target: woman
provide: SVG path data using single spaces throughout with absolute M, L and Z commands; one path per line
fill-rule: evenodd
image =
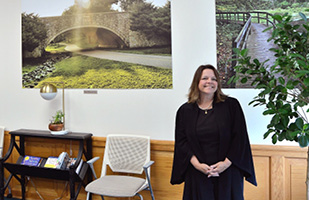
M 171 184 L 178 184 L 185 182 L 184 187 L 183 200 L 243 200 L 243 178 L 257 186 L 255 175 L 250 145 L 243 113 L 239 102 L 234 98 L 229 97 L 223 94 L 217 70 L 211 65 L 202 65 L 196 71 L 191 85 L 188 97 L 188 102 L 184 104 L 178 109 L 176 117 L 175 140 L 174 160 L 171 180 Z

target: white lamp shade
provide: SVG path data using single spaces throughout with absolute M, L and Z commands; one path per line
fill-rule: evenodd
M 51 100 L 55 98 L 57 94 L 57 92 L 55 93 L 40 93 L 42 98 L 46 100 Z

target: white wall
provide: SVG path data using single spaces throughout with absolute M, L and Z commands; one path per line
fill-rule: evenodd
M 215 5 L 215 0 L 172 0 L 172 39 L 173 67 L 173 89 L 133 90 L 122 90 L 104 89 L 98 90 L 98 95 L 83 94 L 83 90 L 77 89 L 71 89 L 65 90 L 66 116 L 67 128 L 73 131 L 84 132 L 90 132 L 97 136 L 105 136 L 109 133 L 119 132 L 124 133 L 149 134 L 153 139 L 164 140 L 174 140 L 174 119 L 177 108 L 186 100 L 186 96 L 194 71 L 199 65 L 208 63 L 216 65 Z M 38 89 L 22 89 L 21 78 L 21 0 L 0 1 L 0 77 L 0 89 L 1 93 L 0 100 L 0 124 L 6 126 L 7 131 L 21 128 L 40 129 L 47 129 L 50 117 L 56 110 L 61 108 L 61 94 L 54 101 L 45 101 L 40 97 Z M 266 130 L 267 118 L 261 115 L 263 108 L 254 108 L 247 105 L 258 92 L 252 89 L 230 89 L 223 92 L 239 99 L 243 107 L 247 120 L 251 143 L 256 144 L 271 144 L 270 140 L 263 140 L 263 134 Z

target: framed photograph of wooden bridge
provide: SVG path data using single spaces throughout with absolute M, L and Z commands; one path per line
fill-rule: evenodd
M 104 1 L 98 0 L 46 0 L 42 1 L 34 0 L 22 0 L 22 88 L 40 88 L 44 82 L 65 82 L 65 88 L 100 89 L 172 89 L 171 29 L 170 0 L 133 1 L 115 0 Z
M 283 14 L 288 13 L 295 17 L 296 21 L 299 12 L 307 13 L 306 9 L 309 5 L 307 1 L 303 0 L 267 0 L 259 1 L 237 0 L 216 0 L 216 13 L 217 47 L 217 67 L 220 73 L 224 88 L 248 88 L 252 87 L 249 81 L 245 84 L 238 82 L 234 84 L 228 84 L 228 81 L 235 73 L 233 68 L 236 63 L 231 61 L 233 57 L 233 48 L 248 49 L 249 55 L 252 59 L 256 58 L 262 62 L 268 60 L 266 64 L 270 67 L 275 64 L 275 58 L 274 53 L 268 49 L 272 48 L 276 48 L 272 41 L 267 41 L 270 37 L 272 33 L 272 30 L 263 32 L 268 26 L 274 26 L 276 22 L 272 17 L 275 14 Z

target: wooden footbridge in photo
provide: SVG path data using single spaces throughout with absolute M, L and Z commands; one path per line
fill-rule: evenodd
M 242 49 L 246 48 L 250 51 L 248 53 L 252 60 L 256 58 L 262 62 L 268 59 L 267 65 L 272 66 L 275 61 L 275 57 L 273 52 L 269 51 L 270 48 L 274 48 L 275 46 L 272 41 L 268 42 L 268 40 L 273 32 L 269 31 L 263 32 L 267 27 L 275 25 L 275 22 L 271 14 L 264 12 L 217 12 L 216 15 L 217 20 L 227 22 L 239 23 L 243 25 L 243 27 L 237 36 L 233 40 L 231 48 L 237 48 Z M 236 61 L 231 62 L 226 62 L 225 71 L 233 70 L 234 66 L 236 65 Z M 243 87 L 241 88 L 251 87 L 249 82 L 245 84 L 237 84 L 236 88 L 237 87 Z

